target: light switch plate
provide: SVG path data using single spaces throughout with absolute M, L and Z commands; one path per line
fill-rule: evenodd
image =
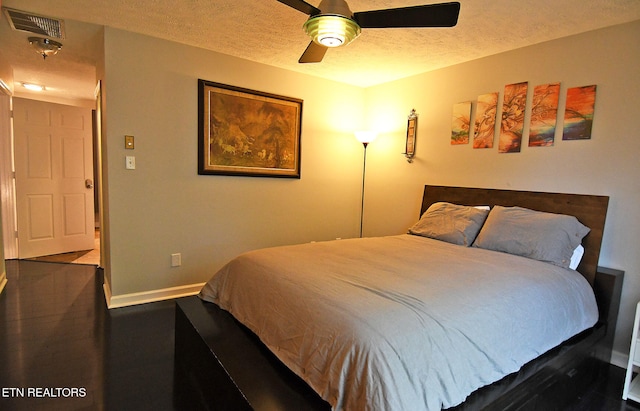
M 126 169 L 133 170 L 136 168 L 135 160 L 135 156 L 126 156 L 126 158 L 125 165 Z
M 181 253 L 173 253 L 175 254 L 171 254 L 171 265 L 172 267 L 176 267 L 181 266 Z
M 125 149 L 134 149 L 134 136 L 129 135 L 125 135 Z

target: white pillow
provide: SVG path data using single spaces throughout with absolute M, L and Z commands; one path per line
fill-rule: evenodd
M 576 270 L 579 265 L 584 254 L 584 248 L 582 245 L 578 245 L 574 251 L 571 258 L 569 266 L 570 269 L 575 270 Z

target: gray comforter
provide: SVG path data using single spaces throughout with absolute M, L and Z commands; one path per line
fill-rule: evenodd
M 594 325 L 598 316 L 596 302 L 590 286 L 579 273 L 542 262 L 498 252 L 460 246 L 412 235 L 344 240 L 271 248 L 246 253 L 231 261 L 212 277 L 199 294 L 201 298 L 219 305 L 252 330 L 281 361 L 302 378 L 336 410 L 438 410 L 460 404 L 473 391 L 519 369 L 522 365 L 578 333 Z

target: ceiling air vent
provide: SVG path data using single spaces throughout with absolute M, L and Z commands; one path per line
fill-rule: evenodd
M 15 30 L 23 31 L 35 34 L 52 38 L 63 39 L 65 38 L 64 27 L 64 21 L 59 19 L 37 15 L 17 10 L 5 8 L 4 10 L 12 28 Z

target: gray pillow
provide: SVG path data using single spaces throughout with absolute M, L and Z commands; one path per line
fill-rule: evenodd
M 489 214 L 483 227 L 476 239 L 473 246 L 522 256 L 551 263 L 563 267 L 568 268 L 574 251 L 591 229 L 582 224 L 573 216 L 541 212 L 518 207 L 509 207 L 495 206 Z
M 473 243 L 489 212 L 488 210 L 442 202 L 438 202 L 431 205 L 425 212 L 417 223 L 408 230 L 410 234 L 432 238 L 460 245 L 469 246 Z

